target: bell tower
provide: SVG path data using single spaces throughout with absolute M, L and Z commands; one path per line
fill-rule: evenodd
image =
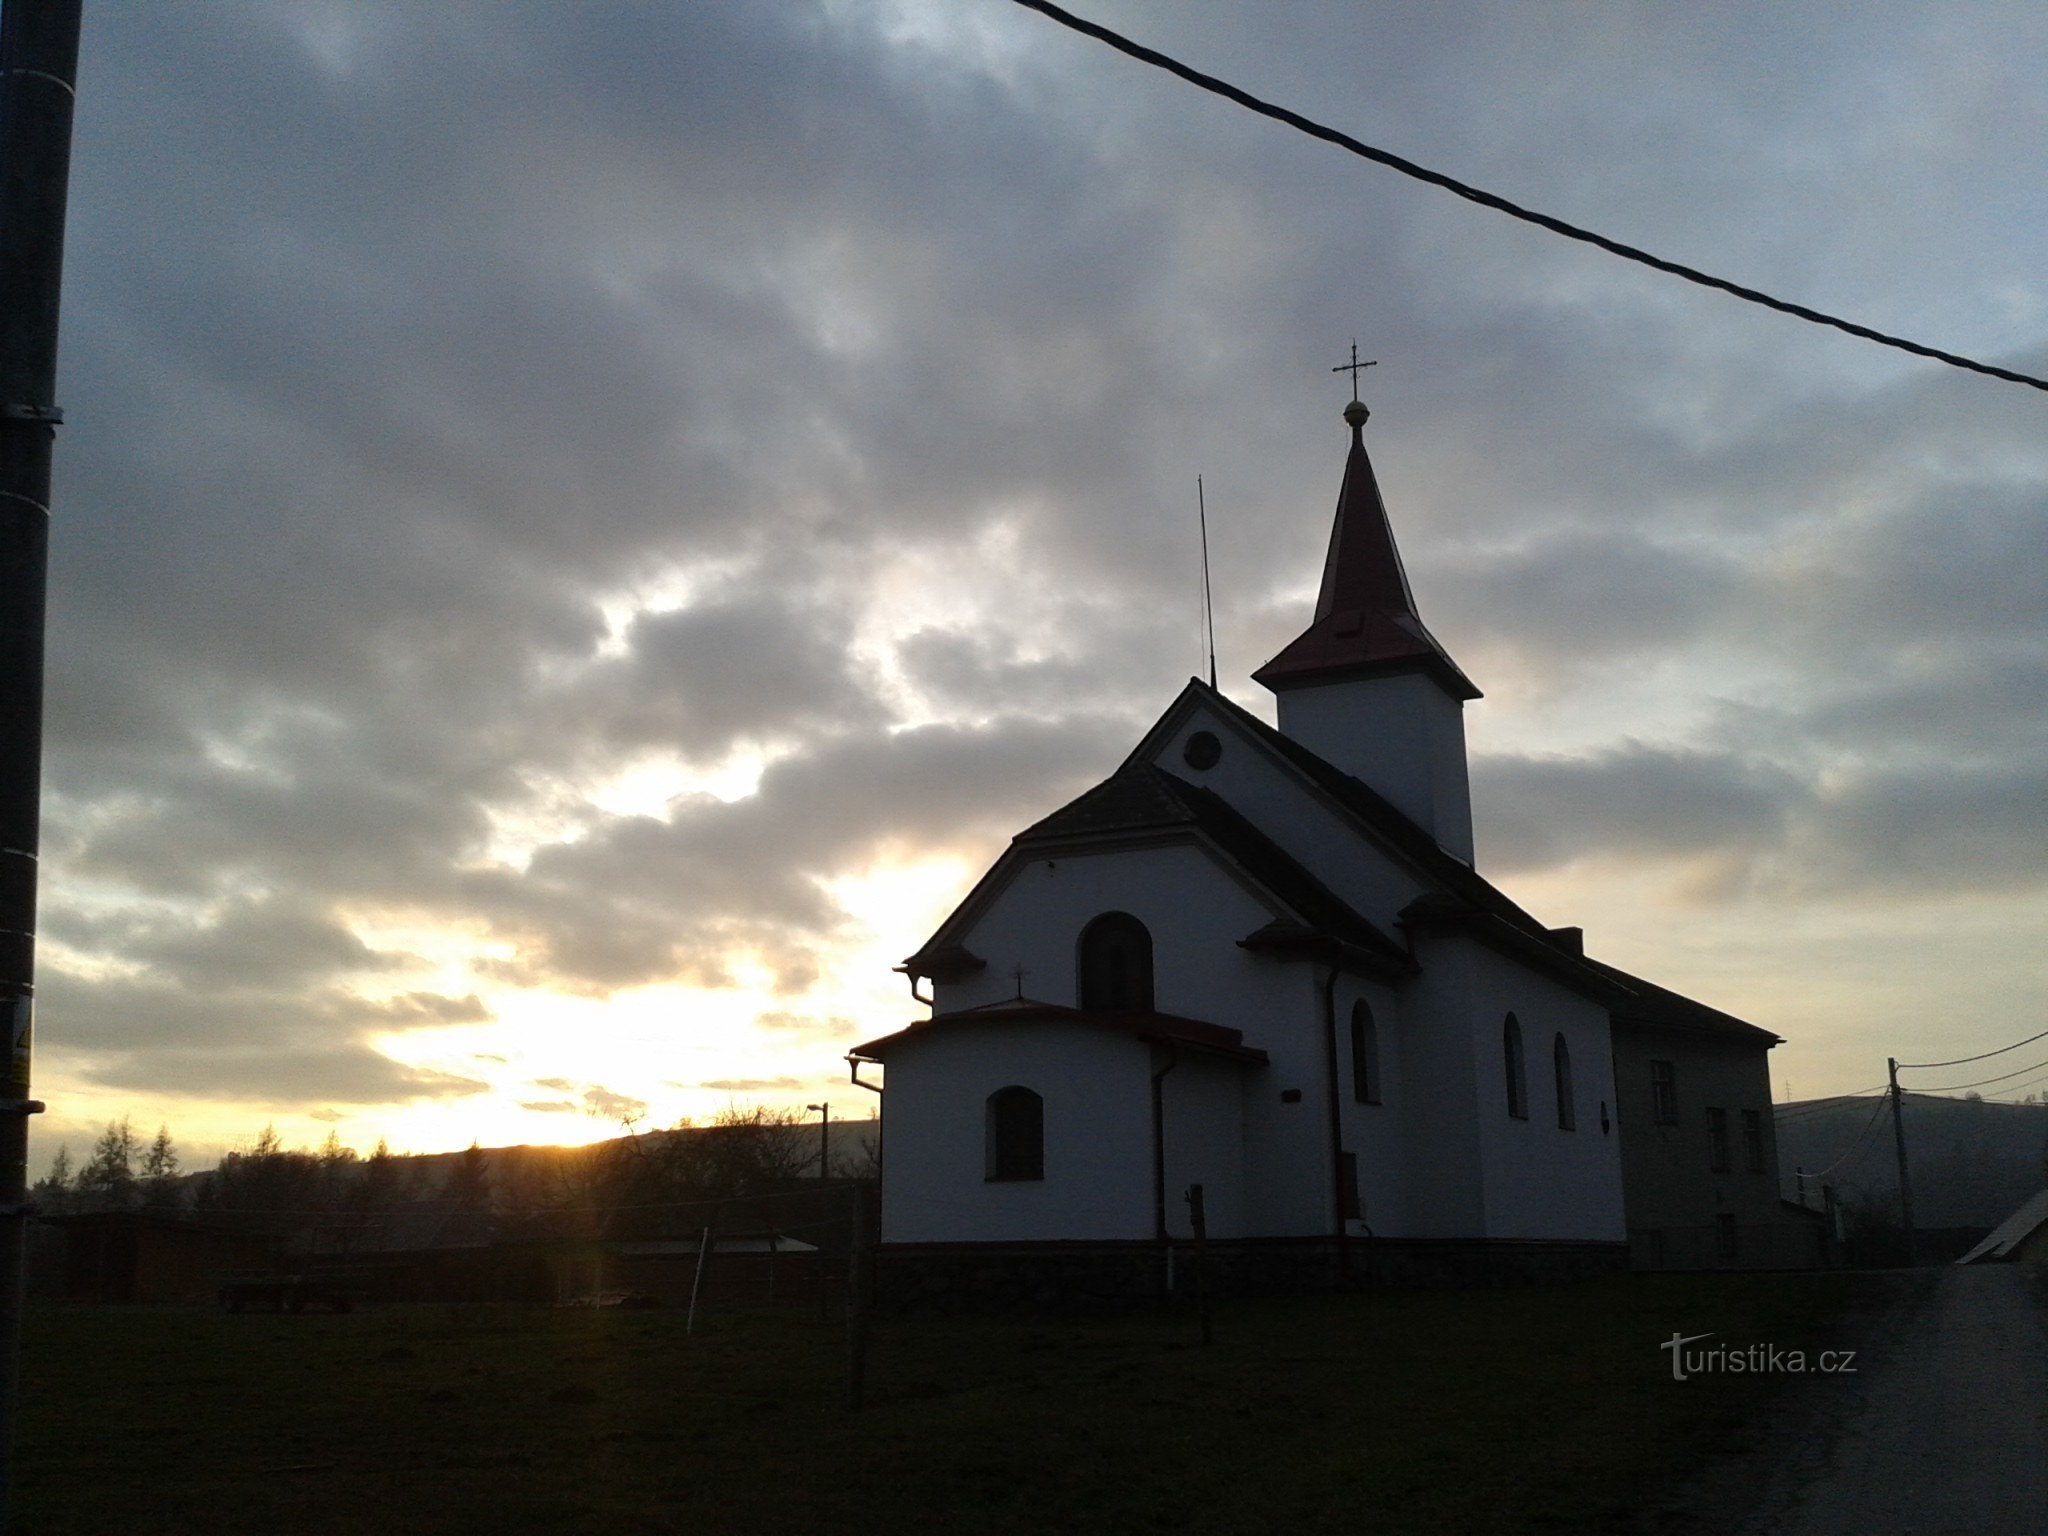
M 1342 413 L 1352 435 L 1315 613 L 1308 628 L 1252 676 L 1277 695 L 1280 732 L 1382 794 L 1450 853 L 1470 864 L 1474 854 L 1462 706 L 1482 696 L 1420 620 L 1362 436 L 1369 412 L 1356 395 L 1356 348 L 1352 363 L 1336 370 L 1353 372 L 1354 398 Z

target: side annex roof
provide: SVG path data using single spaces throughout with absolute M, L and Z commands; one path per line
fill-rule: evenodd
M 1604 962 L 1586 956 L 1585 964 L 1613 980 L 1624 994 L 1609 1005 L 1614 1024 L 1624 1027 L 1633 1025 L 1724 1037 L 1731 1041 L 1773 1047 L 1783 1039 L 1775 1033 L 1643 979 Z
M 966 1027 L 994 1023 L 1077 1023 L 1125 1034 L 1147 1042 L 1222 1057 L 1247 1067 L 1265 1065 L 1269 1059 L 1265 1050 L 1244 1045 L 1241 1030 L 1186 1017 L 1152 1011 L 1090 1011 L 1023 998 L 1017 998 L 936 1015 L 851 1049 L 847 1058 L 881 1062 L 899 1045 Z

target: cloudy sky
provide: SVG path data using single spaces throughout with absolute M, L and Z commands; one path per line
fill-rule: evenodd
M 1747 308 L 1510 222 L 1244 113 L 999 0 L 445 4 L 211 3 L 91 7 L 81 68 L 60 379 L 38 1071 L 40 1155 L 123 1112 L 205 1153 L 257 1132 L 417 1148 L 591 1137 L 747 1101 L 868 1110 L 839 1057 L 916 1014 L 892 973 L 1012 832 L 1103 775 L 1200 663 L 1194 477 L 1208 486 L 1224 688 L 1271 718 L 1248 674 L 1306 622 L 1345 446 L 1339 363 L 1355 335 L 1368 358 L 1369 439 L 1425 617 L 1489 697 L 1469 709 L 1481 868 L 1549 922 L 1585 924 L 1593 951 L 1780 1031 L 1773 1074 L 1799 1098 L 1880 1082 L 1885 1058 L 1966 1055 L 2038 1029 L 2048 930 L 2048 398 Z M 1795 300 L 2030 372 L 2048 371 L 2048 14 L 2040 6 L 1081 3 L 1087 14 L 1361 138 L 1544 210 Z

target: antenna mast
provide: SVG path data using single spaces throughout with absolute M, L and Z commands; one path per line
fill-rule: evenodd
M 1198 515 L 1200 520 L 1203 591 L 1203 608 L 1208 657 L 1208 682 L 1213 690 L 1217 684 L 1217 674 L 1209 557 L 1206 530 L 1206 512 L 1202 478 L 1199 474 L 1197 478 L 1198 500 Z

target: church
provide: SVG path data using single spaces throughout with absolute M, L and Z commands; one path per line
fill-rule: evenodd
M 930 1016 L 848 1054 L 855 1081 L 881 1090 L 883 1255 L 1119 1264 L 1166 1284 L 1194 1238 L 1258 1276 L 1392 1279 L 1811 1262 L 1814 1233 L 1780 1201 L 1766 1054 L 1779 1037 L 1587 956 L 1579 929 L 1546 927 L 1476 872 L 1463 711 L 1481 693 L 1420 619 L 1364 441 L 1368 409 L 1355 398 L 1343 413 L 1351 435 L 1318 600 L 1309 626 L 1253 675 L 1277 696 L 1277 729 L 1193 679 L 1107 779 L 1023 831 L 902 969 Z

